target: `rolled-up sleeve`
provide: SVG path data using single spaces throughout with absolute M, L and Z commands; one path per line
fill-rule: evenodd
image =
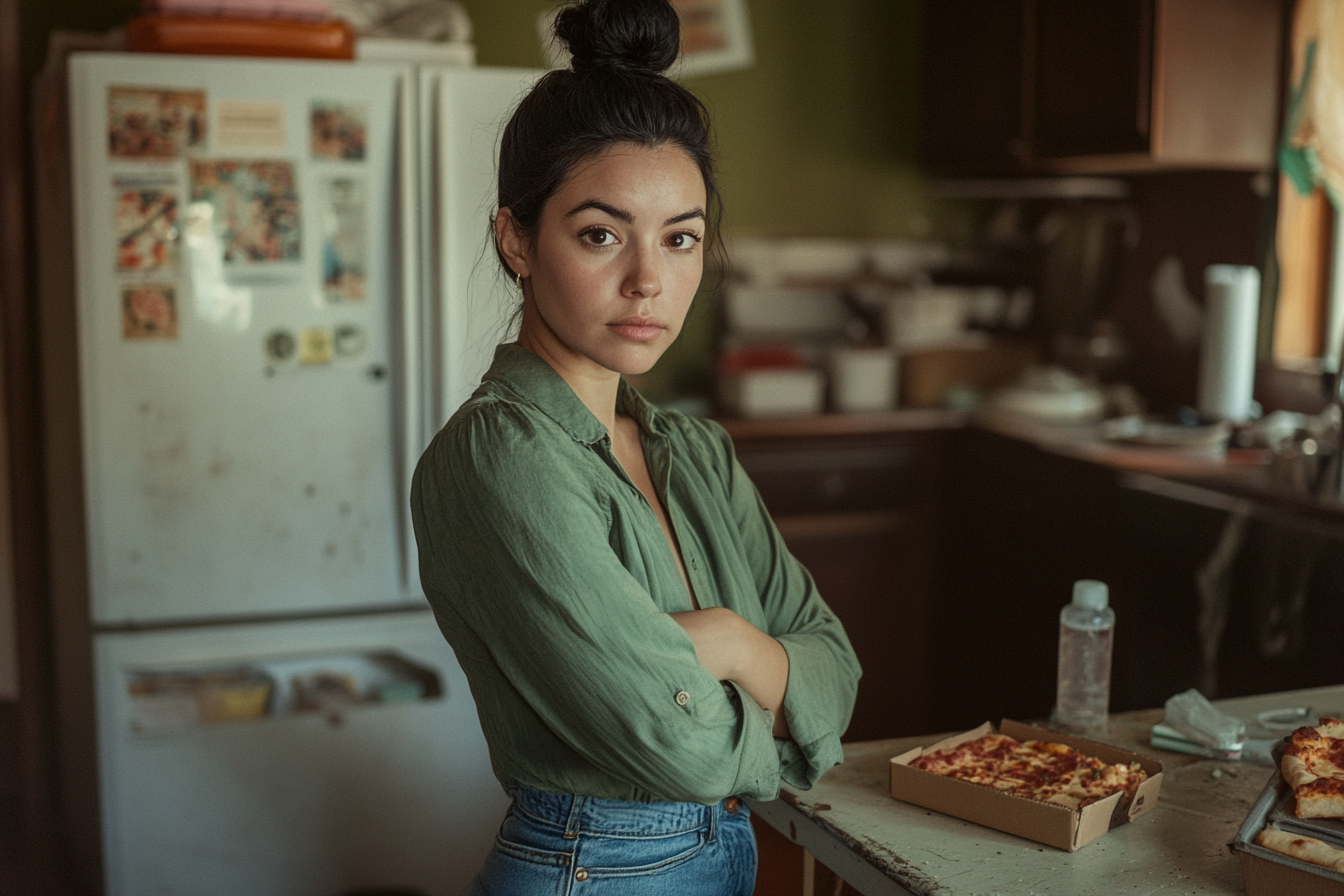
M 537 420 L 500 406 L 465 416 L 439 434 L 416 468 L 411 499 L 422 583 L 443 629 L 467 669 L 498 772 L 528 750 L 562 748 L 651 798 L 709 803 L 733 794 L 769 799 L 779 792 L 781 754 L 771 734 L 772 716 L 732 687 L 725 687 L 699 665 L 691 638 L 654 600 L 611 548 L 612 512 L 583 468 L 555 455 L 553 439 L 536 438 Z M 841 687 L 820 685 L 821 656 L 828 653 L 824 608 L 811 605 L 803 595 L 777 597 L 779 618 L 792 617 L 802 630 L 782 640 L 808 681 L 788 711 L 795 730 L 814 740 L 801 753 L 820 762 L 834 760 L 815 704 Z M 557 789 L 581 790 L 585 782 L 564 779 L 566 763 L 556 762 L 556 779 L 539 782 Z M 773 581 L 766 575 L 771 594 L 796 582 Z

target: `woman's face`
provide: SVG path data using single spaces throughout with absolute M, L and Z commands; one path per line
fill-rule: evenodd
M 706 191 L 700 169 L 686 152 L 674 146 L 642 147 L 632 144 L 618 144 L 579 164 L 543 207 L 536 231 L 530 239 L 519 238 L 503 209 L 497 221 L 500 244 L 513 269 L 525 277 L 525 305 L 519 340 L 562 372 L 641 374 L 650 369 L 679 333 L 702 276 Z

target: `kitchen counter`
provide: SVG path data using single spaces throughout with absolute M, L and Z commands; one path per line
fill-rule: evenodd
M 1231 894 L 1243 893 L 1240 863 L 1227 846 L 1275 769 L 1269 766 L 1204 760 L 1147 746 L 1148 728 L 1164 714 L 1158 709 L 1113 715 L 1105 741 L 1159 758 L 1165 766 L 1159 806 L 1073 854 L 893 799 L 889 795 L 889 759 L 913 747 L 934 743 L 942 734 L 846 744 L 844 763 L 828 772 L 811 791 L 784 790 L 778 800 L 751 804 L 757 816 L 806 850 L 865 896 L 905 894 L 948 896 L 1000 893 L 1070 896 L 1112 892 Z M 1303 705 L 1325 713 L 1344 711 L 1344 686 L 1214 701 L 1224 711 L 1247 719 L 1267 709 Z
M 755 419 L 724 418 L 719 420 L 736 442 L 773 442 L 888 435 L 904 433 L 957 430 L 971 426 L 1025 442 L 1052 454 L 1087 461 L 1114 470 L 1130 485 L 1174 498 L 1231 510 L 1248 501 L 1263 515 L 1288 514 L 1316 520 L 1327 525 L 1344 524 L 1344 500 L 1321 499 L 1274 484 L 1269 454 L 1266 450 L 1230 448 L 1224 453 L 1213 454 L 1111 443 L 1098 436 L 1096 424 L 1056 425 L 1000 419 L 992 421 L 953 411 L 912 409 L 866 414 L 828 414 L 804 417 Z
M 952 411 L 911 409 L 861 414 L 828 414 L 809 416 L 749 419 L 739 418 L 722 418 L 718 420 L 735 440 L 750 440 L 879 435 L 921 431 L 958 429 L 966 424 L 967 415 Z

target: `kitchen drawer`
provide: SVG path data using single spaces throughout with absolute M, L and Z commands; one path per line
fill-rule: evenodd
M 767 447 L 739 448 L 739 460 L 759 491 L 772 515 L 776 517 L 804 513 L 830 513 L 880 510 L 908 506 L 917 502 L 919 482 L 916 445 L 906 441 L 784 445 Z

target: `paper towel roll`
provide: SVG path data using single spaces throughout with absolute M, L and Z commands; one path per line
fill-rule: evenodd
M 1197 403 L 1201 416 L 1243 423 L 1252 418 L 1260 277 L 1257 269 L 1249 266 L 1211 265 L 1205 271 L 1206 292 Z

